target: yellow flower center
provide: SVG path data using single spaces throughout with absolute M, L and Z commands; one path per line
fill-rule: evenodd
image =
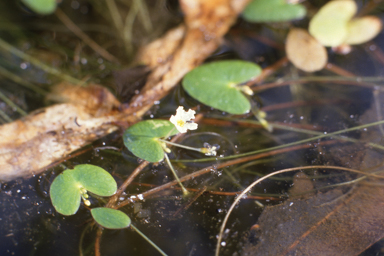
M 178 126 L 183 127 L 185 125 L 185 121 L 181 120 L 178 120 L 177 123 Z

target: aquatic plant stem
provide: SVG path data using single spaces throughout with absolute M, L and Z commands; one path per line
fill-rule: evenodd
M 17 56 L 25 61 L 29 62 L 34 65 L 48 73 L 56 76 L 64 80 L 74 84 L 83 84 L 84 82 L 68 75 L 63 73 L 57 69 L 54 68 L 29 55 L 19 50 L 6 42 L 0 38 L 0 48 L 2 48 L 7 51 Z
M 46 95 L 48 92 L 29 82 L 16 75 L 15 74 L 0 66 L 0 74 L 5 77 L 20 85 L 25 87 L 33 91 L 42 95 Z
M 184 176 L 180 178 L 180 181 L 184 181 L 192 179 L 213 171 L 214 170 L 218 170 L 222 168 L 249 161 L 263 158 L 280 154 L 297 150 L 305 149 L 315 147 L 309 144 L 305 144 L 303 145 L 298 145 L 286 148 L 283 148 L 269 152 L 265 152 L 241 158 L 228 161 L 214 165 L 209 166 L 204 168 L 200 170 Z M 154 188 L 149 190 L 142 193 L 142 196 L 145 198 L 153 194 L 155 194 L 161 191 L 169 188 L 175 185 L 177 185 L 177 181 L 174 180 L 163 185 Z M 327 141 L 318 143 L 318 145 L 327 145 L 335 143 L 337 141 Z M 130 199 L 120 203 L 118 207 L 122 207 L 130 203 Z
M 98 227 L 96 235 L 95 244 L 95 256 L 101 256 L 100 249 L 101 237 L 102 233 L 102 229 L 99 227 Z
M 191 147 L 176 143 L 171 142 L 166 140 L 161 139 L 157 139 L 160 141 L 170 145 L 182 148 L 189 150 L 196 151 L 202 153 L 203 153 L 201 149 L 202 148 L 197 148 Z
M 106 207 L 112 208 L 116 208 L 115 205 L 115 204 L 123 191 L 124 192 L 129 185 L 131 184 L 134 179 L 143 169 L 149 165 L 149 163 L 148 161 L 144 161 L 138 166 L 124 182 L 118 189 L 116 193 L 111 197 L 106 205 Z
M 87 35 L 73 22 L 71 20 L 60 8 L 57 8 L 55 13 L 62 23 L 77 36 L 86 44 L 108 61 L 116 63 L 119 63 L 118 59 L 103 48 Z
M 183 193 L 185 196 L 189 194 L 189 193 L 186 189 L 181 182 L 172 165 L 166 152 L 164 152 L 164 154 L 166 161 L 172 172 L 175 178 L 179 185 L 182 189 Z
M 236 155 L 229 156 L 220 158 L 221 160 L 239 158 L 256 154 L 275 150 L 287 147 L 301 144 L 309 142 L 318 140 L 323 138 L 332 137 L 340 134 L 358 130 L 375 126 L 384 124 L 384 120 L 374 122 L 367 124 L 353 127 L 333 132 L 329 133 L 325 133 L 321 135 L 316 136 L 298 141 L 288 143 L 281 145 L 263 149 L 249 152 Z M 202 158 L 204 159 L 188 160 L 175 160 L 175 162 L 200 162 L 213 161 L 217 159 L 215 158 Z M 368 143 L 367 144 L 375 148 L 382 150 L 384 150 L 384 147 L 376 144 L 372 144 Z M 347 138 L 344 139 L 347 140 Z
M 154 243 L 138 229 L 133 225 L 131 223 L 130 227 L 141 236 L 157 250 L 161 255 L 166 256 L 168 255 L 164 252 Z
M 7 122 L 12 122 L 13 121 L 4 111 L 0 109 L 0 117 L 2 118 Z
M 313 166 L 308 166 L 289 168 L 274 172 L 267 175 L 255 181 L 245 189 L 242 193 L 238 195 L 228 210 L 226 215 L 223 221 L 220 229 L 216 246 L 215 256 L 219 256 L 219 253 L 223 236 L 224 231 L 226 224 L 228 221 L 229 217 L 233 210 L 240 201 L 244 195 L 250 191 L 253 187 L 262 181 L 270 177 L 278 174 L 307 169 L 334 169 L 347 171 L 377 178 L 384 179 L 384 176 L 381 176 L 373 174 L 366 173 L 353 169 L 343 167 L 335 166 L 327 166 L 315 165 Z
M 26 116 L 27 114 L 26 112 L 14 103 L 5 95 L 1 92 L 0 93 L 0 99 L 2 100 L 8 105 L 12 108 L 16 110 L 17 112 L 23 116 Z

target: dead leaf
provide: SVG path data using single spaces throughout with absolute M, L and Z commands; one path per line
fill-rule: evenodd
M 0 136 L 2 139 L 0 142 L 0 179 L 7 181 L 20 177 L 29 176 L 43 171 L 45 167 L 79 149 L 97 139 L 116 130 L 118 128 L 110 123 L 121 119 L 121 115 L 116 109 L 118 102 L 112 94 L 107 89 L 97 85 L 91 85 L 88 87 L 80 87 L 67 84 L 59 84 L 55 90 L 61 90 L 60 96 L 62 101 L 67 101 L 67 103 L 59 104 L 35 111 L 26 117 L 11 123 L 0 126 Z M 129 120 L 133 121 L 137 119 L 132 116 Z
M 320 70 L 325 67 L 328 58 L 326 50 L 324 46 L 322 45 L 305 30 L 303 29 L 293 28 L 295 29 L 291 29 L 287 37 L 286 46 L 286 51 L 288 59 L 298 68 L 304 71 L 308 72 L 312 72 Z

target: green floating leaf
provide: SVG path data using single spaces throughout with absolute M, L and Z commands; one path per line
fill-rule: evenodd
M 111 196 L 117 191 L 117 186 L 116 182 L 112 176 L 106 171 L 102 168 L 94 165 L 82 164 L 84 165 L 79 165 L 75 166 L 74 171 L 75 169 L 74 175 L 79 184 L 88 191 L 94 194 L 101 196 Z
M 124 132 L 123 139 L 125 146 L 136 156 L 150 162 L 156 162 L 161 161 L 164 157 L 164 150 L 162 146 L 161 142 L 158 141 L 158 138 L 163 138 L 167 136 L 171 136 L 177 134 L 178 132 L 174 125 L 170 122 L 166 120 L 147 120 L 138 123 L 130 127 Z
M 55 178 L 51 185 L 50 190 L 50 195 L 52 203 L 56 211 L 64 215 L 72 215 L 76 213 L 80 205 L 80 201 L 81 193 L 79 187 L 80 187 L 73 175 L 74 170 L 67 170 Z
M 131 222 L 131 220 L 126 214 L 119 210 L 108 208 L 102 207 L 98 207 L 100 208 L 95 208 L 91 209 L 91 214 L 95 221 L 100 225 L 106 228 L 111 229 L 120 229 L 125 228 L 130 226 Z
M 100 196 L 111 196 L 117 191 L 117 184 L 111 175 L 102 168 L 91 165 L 85 164 L 83 165 L 78 165 L 72 170 L 66 170 L 61 174 L 55 178 L 50 187 L 50 195 L 52 203 L 56 210 L 58 212 L 64 215 L 73 215 L 78 211 L 80 204 L 81 196 L 85 190 Z
M 57 1 L 55 0 L 22 0 L 23 3 L 36 13 L 44 15 L 52 14 L 56 9 L 57 5 Z
M 257 76 L 261 73 L 261 68 L 257 65 L 253 63 L 244 61 L 231 60 L 229 61 L 220 61 L 202 65 L 189 72 L 183 79 L 182 84 L 185 90 L 194 98 L 211 107 L 233 114 L 243 114 L 249 111 L 251 107 L 250 103 L 246 96 L 242 93 L 239 85 L 248 81 Z
M 303 18 L 306 14 L 306 10 L 305 7 L 299 4 L 287 4 L 285 0 L 254 0 L 246 7 L 242 15 L 247 20 L 251 22 L 280 22 Z

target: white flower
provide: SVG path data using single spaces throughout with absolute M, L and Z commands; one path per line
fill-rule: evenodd
M 196 130 L 198 125 L 190 120 L 195 118 L 195 111 L 190 109 L 189 109 L 187 113 L 182 106 L 179 106 L 176 112 L 176 116 L 172 115 L 170 119 L 170 122 L 174 124 L 179 132 L 183 133 L 187 132 L 188 128 L 190 130 Z
M 204 144 L 204 148 L 201 148 L 201 152 L 205 154 L 207 156 L 216 156 L 217 152 L 216 149 L 217 151 L 220 147 L 219 145 L 215 144 L 211 146 L 209 143 L 205 142 Z

